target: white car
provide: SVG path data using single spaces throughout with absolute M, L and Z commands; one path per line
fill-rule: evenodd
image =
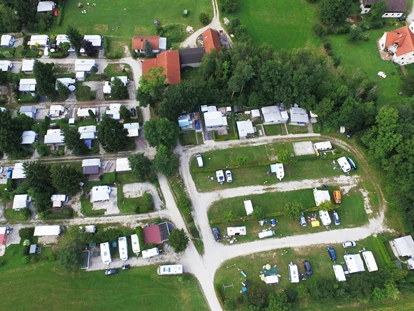
M 226 170 L 225 174 L 226 176 L 226 181 L 229 183 L 233 182 L 232 181 L 232 174 L 230 170 Z
M 218 170 L 217 172 L 216 170 L 216 175 L 217 181 L 221 184 L 225 181 L 224 174 L 223 170 Z
M 356 246 L 356 242 L 354 241 L 347 241 L 342 244 L 343 248 L 349 248 L 354 247 Z

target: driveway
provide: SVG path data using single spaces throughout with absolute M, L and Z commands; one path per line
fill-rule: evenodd
M 133 198 L 140 197 L 145 193 L 147 192 L 151 194 L 153 199 L 154 208 L 157 210 L 161 210 L 163 206 L 163 203 L 160 198 L 157 190 L 154 185 L 148 182 L 144 182 L 146 183 L 135 183 L 127 184 L 123 185 L 123 192 L 125 197 L 128 198 Z

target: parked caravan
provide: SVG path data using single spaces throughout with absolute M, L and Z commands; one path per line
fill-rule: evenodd
M 329 226 L 331 223 L 331 219 L 328 212 L 326 211 L 321 211 L 323 210 L 319 211 L 319 216 L 323 225 L 325 226 Z
M 159 254 L 159 249 L 156 247 L 151 249 L 145 250 L 143 250 L 142 253 L 142 257 L 144 258 L 148 258 L 156 256 L 160 255 Z
M 350 172 L 351 168 L 351 166 L 348 161 L 345 157 L 341 157 L 337 159 L 337 161 L 343 171 L 343 172 L 347 173 Z
M 342 266 L 340 265 L 333 265 L 333 269 L 335 276 L 336 280 L 339 282 L 344 281 L 346 281 L 346 277 Z
M 34 232 L 34 236 L 56 236 L 60 235 L 61 231 L 61 229 L 59 225 L 49 225 L 51 226 L 46 225 L 44 226 L 36 226 Z
M 131 238 L 132 248 L 133 252 L 138 256 L 141 250 L 140 249 L 139 239 L 137 234 L 133 234 L 132 236 L 131 234 Z
M 364 260 L 368 270 L 370 272 L 378 271 L 378 267 L 376 263 L 375 259 L 371 251 L 365 251 L 361 253 Z
M 276 234 L 275 233 L 273 230 L 266 230 L 268 231 L 263 231 L 258 233 L 259 238 L 262 238 L 260 239 L 270 237 Z
M 292 261 L 289 265 L 289 279 L 291 283 L 299 283 L 299 279 L 298 268 L 296 264 L 292 264 L 294 263 Z
M 128 260 L 128 250 L 127 241 L 126 237 L 119 237 L 118 240 L 119 251 L 120 259 L 125 261 Z
M 183 265 L 179 264 L 175 265 L 163 265 L 158 267 L 157 271 L 158 275 L 172 275 L 183 274 Z
M 319 142 L 314 144 L 313 146 L 315 151 L 324 151 L 332 149 L 332 147 L 331 142 L 327 141 L 323 142 Z
M 109 244 L 107 241 L 106 243 L 102 243 L 100 244 L 100 248 L 101 256 L 103 263 L 109 265 L 111 262 L 112 261 L 111 256 L 109 245 Z

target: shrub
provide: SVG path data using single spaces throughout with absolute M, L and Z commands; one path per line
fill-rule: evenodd
M 200 21 L 204 26 L 209 24 L 211 19 L 207 13 L 203 11 L 199 14 L 199 19 Z
M 30 259 L 29 256 L 24 256 L 21 260 L 22 263 L 25 264 L 29 263 Z
M 51 254 L 48 258 L 49 261 L 56 261 L 57 259 L 57 255 L 55 254 Z
M 21 212 L 19 212 L 22 218 L 22 219 L 27 220 L 29 220 L 31 218 L 31 214 L 32 214 L 30 209 L 28 208 L 24 208 L 19 211 Z
M 313 27 L 313 31 L 318 37 L 322 37 L 326 36 L 327 32 L 324 27 L 323 27 L 319 24 L 315 24 Z
M 23 256 L 27 256 L 29 253 L 30 249 L 30 245 L 26 245 L 28 246 L 23 246 L 22 253 Z
M 350 32 L 350 25 L 347 25 L 337 28 L 338 31 L 336 32 L 339 34 L 346 34 Z
M 325 51 L 326 50 L 330 50 L 332 47 L 331 43 L 329 42 L 331 41 L 326 41 L 324 44 Z
M 153 204 L 153 199 L 151 194 L 146 192 L 147 193 L 142 194 L 144 195 L 142 196 L 145 201 L 146 202 L 149 209 L 152 208 Z
M 25 239 L 31 240 L 33 236 L 34 232 L 34 227 L 30 227 L 26 228 L 23 228 L 19 230 L 19 234 L 20 238 Z
M 144 238 L 144 232 L 142 227 L 141 226 L 137 226 L 139 227 L 136 227 L 136 234 L 137 234 L 140 246 L 140 249 L 143 250 L 144 248 L 145 243 L 143 242 L 145 241 Z

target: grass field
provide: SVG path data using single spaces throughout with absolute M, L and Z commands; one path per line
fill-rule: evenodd
M 313 275 L 307 278 L 306 285 L 320 279 L 330 279 L 334 280 L 334 274 L 332 270 L 332 262 L 329 257 L 326 250 L 326 246 L 312 246 L 293 249 L 279 249 L 267 252 L 253 254 L 243 257 L 239 257 L 225 262 L 216 272 L 214 284 L 222 299 L 227 299 L 234 300 L 240 297 L 241 283 L 245 279 L 237 269 L 240 268 L 246 273 L 249 280 L 252 284 L 258 286 L 264 291 L 268 293 L 273 293 L 282 290 L 287 287 L 291 287 L 299 290 L 301 283 L 297 284 L 290 284 L 288 276 L 288 265 L 291 261 L 299 266 L 299 273 L 304 273 L 303 260 L 309 260 L 312 266 Z M 265 264 L 277 265 L 281 278 L 280 285 L 269 287 L 259 279 L 258 273 Z M 369 238 L 359 241 L 357 247 L 349 249 L 352 254 L 363 248 L 372 251 L 380 270 L 385 264 L 374 237 Z M 324 305 L 316 304 L 311 301 L 301 299 L 297 309 L 316 310 L 325 311 L 334 309 L 333 305 Z M 345 310 L 378 310 L 377 306 L 356 303 L 353 301 L 348 305 L 337 306 L 338 309 Z M 337 263 L 341 262 L 345 251 L 340 244 L 334 244 L 333 246 L 338 257 Z M 239 304 L 237 310 L 248 310 L 247 305 Z M 395 302 L 381 304 L 381 307 L 390 306 L 395 304 Z M 233 288 L 223 289 L 223 285 L 228 285 L 234 284 Z M 351 277 L 347 282 L 353 282 Z M 403 310 L 398 308 L 388 310 Z
M 242 25 L 246 25 L 248 33 L 256 44 L 266 43 L 272 46 L 277 50 L 291 50 L 295 48 L 312 47 L 318 45 L 318 40 L 313 34 L 311 26 L 319 21 L 316 15 L 316 5 L 311 5 L 305 0 L 293 0 L 289 1 L 275 0 L 246 0 L 239 2 L 239 6 L 237 11 L 234 15 L 240 19 Z
M 8 285 L 3 288 L 2 310 L 9 310 L 143 310 L 162 310 L 167 309 L 172 311 L 201 310 L 208 310 L 197 280 L 191 275 L 183 275 L 181 282 L 178 276 L 168 277 L 157 275 L 155 266 L 136 268 L 126 271 L 120 271 L 120 275 L 112 276 L 105 276 L 103 271 L 69 273 L 61 269 L 57 261 L 42 260 L 35 263 L 22 264 L 22 247 L 18 245 L 13 245 L 7 248 L 6 254 L 2 259 L 6 264 L 1 268 L 0 283 Z M 50 248 L 42 247 L 42 256 L 51 256 Z
M 305 209 L 315 207 L 314 199 L 312 189 L 311 189 L 282 192 L 270 192 L 258 195 L 252 195 L 221 200 L 216 202 L 209 208 L 208 213 L 209 220 L 214 222 L 214 226 L 218 228 L 222 234 L 225 234 L 228 226 L 247 226 L 247 236 L 237 236 L 238 242 L 246 242 L 258 240 L 258 233 L 264 229 L 270 227 L 270 225 L 260 226 L 258 222 L 254 220 L 246 220 L 241 217 L 246 216 L 243 200 L 251 200 L 254 207 L 261 206 L 265 213 L 273 213 L 283 211 L 286 203 L 293 202 L 301 203 Z M 356 227 L 366 224 L 369 219 L 365 211 L 363 199 L 360 193 L 354 190 L 343 196 L 343 200 L 341 205 L 337 209 L 342 224 L 336 227 L 332 222 L 331 229 L 338 229 Z M 305 227 L 300 226 L 299 219 L 290 219 L 285 216 L 274 217 L 277 221 L 277 226 L 273 228 L 276 233 L 276 237 L 281 236 L 287 236 L 325 231 L 325 227 L 322 226 L 313 228 L 309 225 Z M 225 222 L 226 216 L 230 211 L 234 216 L 234 222 Z M 216 224 L 216 220 L 223 220 L 223 222 Z M 305 213 L 305 216 L 310 216 L 312 213 Z

